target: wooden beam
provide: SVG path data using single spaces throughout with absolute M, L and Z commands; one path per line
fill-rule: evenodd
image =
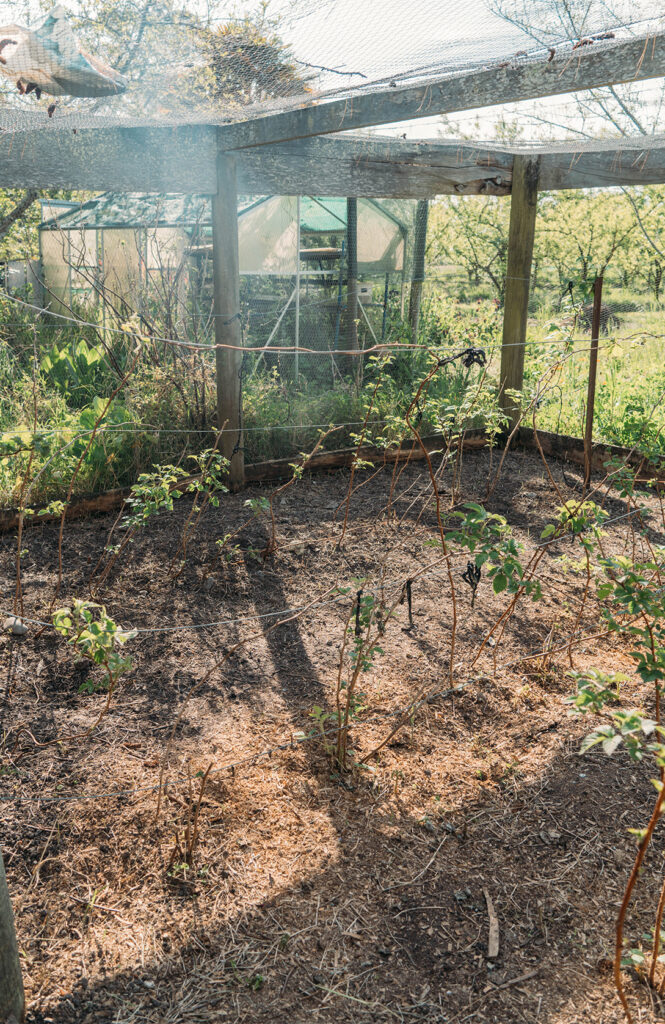
M 520 156 L 514 162 L 508 246 L 507 276 L 505 293 L 499 400 L 502 408 L 513 424 L 519 413 L 519 403 L 506 392 L 510 390 L 522 391 L 530 279 L 534 240 L 538 193 L 539 160 Z
M 531 427 L 520 427 L 516 439 L 517 446 L 548 456 L 565 463 L 572 463 L 584 470 L 586 458 L 585 448 L 583 438 L 558 434 L 538 429 L 537 437 Z M 659 465 L 650 461 L 634 449 L 607 444 L 597 443 L 592 447 L 591 464 L 593 470 L 606 472 L 619 461 L 624 462 L 637 471 L 636 482 L 646 484 L 655 480 L 659 490 L 665 483 L 665 475 Z M 580 481 L 580 494 L 584 486 Z
M 244 466 L 242 424 L 242 368 L 243 360 L 240 318 L 237 198 L 235 159 L 220 151 L 217 157 L 217 192 L 212 201 L 213 275 L 215 325 L 215 340 L 217 345 L 229 345 L 235 348 L 216 348 L 217 402 L 217 428 L 234 431 L 222 435 L 221 450 L 230 463 L 228 484 L 233 491 L 244 484 Z
M 12 909 L 1 851 L 0 849 L 0 1020 L 4 1022 L 14 1019 L 20 1024 L 24 1021 L 25 1005 L 22 975 Z
M 352 466 L 357 460 L 387 465 L 397 462 L 411 462 L 423 459 L 424 455 L 412 439 L 393 449 L 378 448 L 370 445 L 318 453 L 306 461 L 306 472 L 327 471 Z M 109 514 L 122 506 L 131 493 L 131 488 L 111 490 L 74 499 L 66 509 L 66 521 L 97 515 Z M 288 479 L 293 477 L 294 457 L 245 465 L 245 482 L 258 484 L 277 479 Z M 482 449 L 488 445 L 488 439 L 482 430 L 470 430 L 465 432 L 462 444 L 464 450 Z M 42 509 L 38 514 L 24 520 L 25 529 L 59 523 L 60 516 Z M 0 509 L 0 534 L 15 531 L 19 521 L 19 510 L 15 509 Z M 429 452 L 441 450 L 449 442 L 442 434 L 423 437 L 423 443 Z M 179 480 L 170 487 L 171 491 L 185 491 L 192 482 L 200 480 L 200 476 L 191 476 Z M 451 450 L 456 450 L 459 443 L 454 443 Z
M 307 462 L 306 472 L 327 472 L 351 466 L 357 459 L 378 464 L 419 461 L 424 458 L 422 451 L 410 440 L 398 448 L 387 449 L 368 446 L 318 453 Z M 542 448 L 543 454 L 584 467 L 585 459 L 583 439 L 539 430 L 537 442 L 532 428 L 521 427 L 516 437 L 516 445 L 537 452 Z M 608 464 L 617 460 L 625 461 L 638 470 L 637 482 L 644 483 L 655 480 L 665 485 L 665 476 L 660 468 L 631 449 L 611 445 L 595 444 L 592 455 L 593 469 L 607 468 Z M 107 514 L 121 507 L 131 492 L 129 488 L 113 490 L 74 499 L 66 510 L 66 521 Z M 293 456 L 285 459 L 250 464 L 245 467 L 245 483 L 263 483 L 277 479 L 290 479 L 293 475 Z M 464 451 L 482 449 L 488 445 L 488 439 L 480 429 L 465 432 L 462 445 Z M 15 531 L 19 521 L 18 509 L 0 509 L 0 534 Z M 59 523 L 61 516 L 44 511 L 25 520 L 25 529 Z M 429 452 L 440 451 L 447 443 L 447 439 L 441 434 L 424 438 L 423 443 Z M 185 490 L 189 483 L 200 477 L 192 477 L 177 481 L 172 490 Z
M 425 277 L 425 261 L 429 205 L 427 199 L 418 201 L 416 213 L 413 265 L 409 306 L 409 321 L 411 329 L 411 337 L 414 343 L 418 341 L 418 336 L 422 290 Z
M 485 68 L 427 81 L 421 84 L 346 93 L 342 98 L 314 100 L 298 108 L 220 127 L 221 145 L 227 149 L 255 147 L 286 140 L 346 131 L 541 97 L 557 95 L 619 83 L 651 79 L 665 74 L 665 36 L 660 33 L 607 42 L 597 42 L 574 51 L 568 45 L 550 61 L 544 52 L 541 60 L 516 60 L 497 63 Z
M 510 194 L 514 155 L 541 155 L 540 188 L 544 190 L 665 183 L 665 136 L 626 141 L 607 140 L 529 149 L 488 144 L 331 136 L 279 143 L 266 148 L 241 150 L 237 153 L 237 190 L 242 194 L 326 195 L 353 197 L 429 198 L 438 195 Z M 185 125 L 172 128 L 123 128 L 77 129 L 49 128 L 20 132 L 0 132 L 0 187 L 69 188 L 76 189 L 215 194 L 217 186 L 215 170 L 215 127 Z
M 108 127 L 77 129 L 45 126 L 35 130 L 0 133 L 0 187 L 87 189 L 91 190 L 200 192 L 212 194 L 216 191 L 215 161 L 217 149 L 215 128 L 211 126 L 186 125 L 175 128 Z

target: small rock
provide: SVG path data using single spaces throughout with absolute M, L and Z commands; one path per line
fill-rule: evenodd
M 145 988 L 151 990 L 155 988 L 155 982 L 150 980 L 145 980 L 144 979 L 143 984 Z
M 28 628 L 17 616 L 9 616 L 4 622 L 3 626 L 4 630 L 12 633 L 13 635 L 20 636 L 27 634 Z

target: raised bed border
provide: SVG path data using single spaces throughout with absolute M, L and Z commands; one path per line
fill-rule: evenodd
M 306 472 L 323 472 L 350 467 L 356 457 L 363 461 L 391 463 L 422 460 L 425 456 L 417 443 L 411 441 L 395 449 L 387 450 L 368 445 L 360 448 L 348 448 L 314 455 L 307 463 Z M 544 455 L 581 467 L 585 465 L 584 443 L 582 438 L 539 430 L 537 434 L 530 428 L 520 428 L 512 441 L 513 447 L 538 452 L 540 447 Z M 611 459 L 620 458 L 639 470 L 638 483 L 645 483 L 653 478 L 665 484 L 665 473 L 639 453 L 624 447 L 600 443 L 594 445 L 592 452 L 592 470 L 602 470 Z M 66 520 L 81 518 L 94 514 L 102 514 L 119 509 L 131 492 L 128 487 L 82 496 L 71 502 L 66 513 Z M 297 459 L 291 458 L 249 464 L 245 468 L 245 485 L 251 485 L 288 478 Z M 484 431 L 467 431 L 463 441 L 463 450 L 480 450 L 489 444 Z M 19 514 L 17 509 L 0 510 L 0 534 L 18 528 Z M 24 517 L 23 528 L 60 520 L 60 514 L 37 514 Z M 440 434 L 423 438 L 423 442 L 428 452 L 433 453 L 445 446 L 446 441 Z M 189 477 L 178 482 L 173 489 L 183 489 L 195 478 Z M 496 447 L 500 448 L 508 440 L 506 435 L 497 439 Z

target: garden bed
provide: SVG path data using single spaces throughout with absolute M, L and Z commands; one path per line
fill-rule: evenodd
M 185 565 L 175 579 L 168 569 L 191 506 L 187 497 L 140 532 L 98 595 L 116 622 L 142 632 L 124 648 L 133 661 L 95 732 L 78 740 L 99 714 L 107 696 L 78 691 L 90 673 L 55 632 L 31 624 L 26 637 L 1 636 L 3 848 L 22 952 L 30 1022 L 348 1021 L 617 1022 L 624 1018 L 612 985 L 613 927 L 636 847 L 626 828 L 645 825 L 653 805 L 652 766 L 577 751 L 592 723 L 569 714 L 570 665 L 627 672 L 621 702 L 652 712 L 652 692 L 634 676 L 629 643 L 602 630 L 596 600 L 588 601 L 569 651 L 585 582 L 571 538 L 554 541 L 540 563 L 541 601 L 522 600 L 499 642 L 477 649 L 509 599 L 482 578 L 473 610 L 459 557 L 453 567 L 459 599 L 453 691 L 449 690 L 451 603 L 445 567 L 427 542 L 438 532 L 427 468 L 421 463 L 401 470 L 387 514 L 393 468 L 358 474 L 342 541 L 348 471 L 301 481 L 275 498 L 277 551 L 263 559 L 271 529 L 266 515 L 252 517 L 222 554 L 216 542 L 248 520 L 245 500 L 271 494 L 256 487 L 207 509 L 189 542 Z M 310 712 L 334 707 L 339 652 L 357 591 L 381 586 L 393 597 L 412 578 L 413 627 L 399 604 L 362 683 L 362 706 L 352 724 L 350 762 L 358 763 L 384 741 L 411 705 L 407 723 L 366 765 L 342 774 L 332 766 Z M 528 558 L 561 501 L 536 453 L 510 453 L 486 508 L 506 517 Z M 83 596 L 115 517 L 97 516 L 65 526 L 60 605 Z M 57 524 L 44 524 L 26 535 L 23 574 L 26 619 L 46 620 L 57 575 Z M 636 940 L 652 921 L 663 843 L 657 838 L 627 924 Z M 607 553 L 630 553 L 636 540 L 625 501 L 603 488 Z M 460 501 L 481 501 L 499 460 L 485 451 L 464 454 Z M 657 993 L 627 973 L 628 993 L 645 1021 L 662 1019 Z M 3 608 L 12 604 L 15 537 L 0 538 Z M 580 472 L 551 463 L 551 474 L 563 497 L 580 498 Z M 654 506 L 652 542 L 664 543 L 657 498 L 644 498 Z M 190 866 L 183 853 L 195 823 L 199 837 Z M 499 924 L 499 955 L 489 957 L 490 925 Z M 306 608 L 281 626 L 273 611 Z M 211 767 L 207 780 L 196 817 L 201 777 Z

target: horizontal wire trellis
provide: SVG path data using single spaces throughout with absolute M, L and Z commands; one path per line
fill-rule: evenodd
M 0 299 L 5 299 L 49 317 L 53 317 L 81 327 L 90 327 L 102 333 L 109 331 L 126 337 L 195 350 L 212 352 L 221 349 L 259 355 L 263 350 L 259 347 L 237 346 L 225 343 L 199 343 L 153 335 L 149 331 L 133 330 L 121 327 L 104 326 L 100 324 L 44 309 L 8 293 L 0 291 Z M 269 353 L 282 353 L 323 356 L 349 356 L 358 358 L 384 351 L 401 350 L 407 352 L 412 352 L 420 347 L 410 343 L 386 341 L 369 346 L 364 349 L 314 349 L 297 346 L 271 346 L 264 350 Z M 537 341 L 529 338 L 524 342 L 507 342 L 499 346 L 503 348 L 520 347 L 541 347 L 551 345 L 569 346 L 575 339 L 567 337 Z M 611 340 L 612 345 L 630 342 L 633 338 L 617 338 Z M 637 331 L 634 338 L 644 337 L 647 332 Z M 587 347 L 576 351 L 588 351 Z
M 302 606 L 298 608 L 285 608 L 275 611 L 197 624 L 164 625 L 147 628 L 139 628 L 127 627 L 125 631 L 139 635 L 166 632 L 177 632 L 212 628 L 271 618 L 277 618 L 283 615 L 296 615 L 302 612 L 307 612 L 310 608 L 327 607 L 345 600 L 342 595 L 328 600 Z M 0 610 L 0 614 L 11 620 L 16 620 L 46 628 L 55 629 L 53 623 L 20 615 L 14 612 Z M 379 583 L 365 589 L 377 594 L 388 588 L 396 588 L 398 592 L 404 587 L 407 578 Z M 625 513 L 603 521 L 602 526 L 604 527 L 635 515 L 648 515 L 650 510 L 640 506 Z M 558 536 L 534 546 L 534 550 L 550 546 L 564 538 Z M 421 579 L 432 578 L 432 573 L 411 574 L 408 578 L 415 582 Z M 451 572 L 466 567 L 467 560 L 449 566 Z M 447 557 L 443 555 L 441 561 L 446 561 Z

